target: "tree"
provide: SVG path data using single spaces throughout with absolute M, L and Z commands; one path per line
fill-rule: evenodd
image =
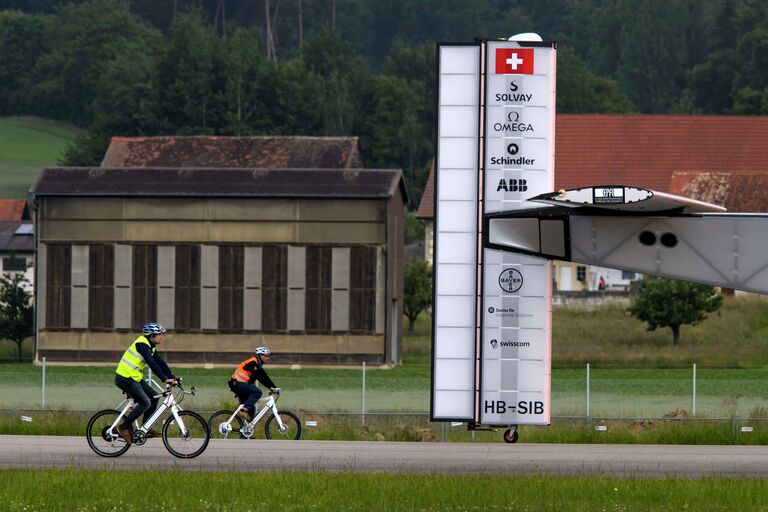
M 25 338 L 33 335 L 33 308 L 30 302 L 31 296 L 24 285 L 29 286 L 29 282 L 23 273 L 5 273 L 0 279 L 0 337 L 16 342 L 17 348 L 17 355 L 19 362 L 21 359 L 21 346 Z
M 648 323 L 648 330 L 652 331 L 659 327 L 669 327 L 673 334 L 673 344 L 678 346 L 680 335 L 680 326 L 687 324 L 695 325 L 706 318 L 706 314 L 716 311 L 722 303 L 722 296 L 717 293 L 714 287 L 708 285 L 665 279 L 647 279 L 641 284 L 637 298 L 632 306 L 628 310 L 633 317 Z
M 158 62 L 154 88 L 158 96 L 157 108 L 161 132 L 181 134 L 213 134 L 221 127 L 224 114 L 222 92 L 220 50 L 219 39 L 214 30 L 206 21 L 202 12 L 197 10 L 177 18 L 168 42 Z
M 623 113 L 634 112 L 635 108 L 631 101 L 624 95 L 616 81 L 595 75 L 588 70 L 585 64 L 571 47 L 562 47 L 558 52 L 557 87 L 558 94 L 557 103 L 557 111 L 561 113 Z
M 361 135 L 360 146 L 369 165 L 374 168 L 402 168 L 409 188 L 412 184 L 416 168 L 426 160 L 421 153 L 427 147 L 423 127 L 419 122 L 417 114 L 423 91 L 417 91 L 418 83 L 411 84 L 400 78 L 384 75 L 377 78 L 374 83 L 373 93 Z
M 405 224 L 405 243 L 406 245 L 414 243 L 423 242 L 424 240 L 424 222 L 420 219 L 416 217 L 416 212 L 409 212 L 406 207 L 404 210 Z
M 404 295 L 404 313 L 409 320 L 409 325 L 408 334 L 413 335 L 415 322 L 419 314 L 432 304 L 432 271 L 430 265 L 422 260 L 405 263 L 404 272 L 404 280 L 405 284 Z
M 319 32 L 305 42 L 301 49 L 300 58 L 306 73 L 316 75 L 305 79 L 313 78 L 319 82 L 321 94 L 320 102 L 317 106 L 320 112 L 322 136 L 336 136 L 357 133 L 364 119 L 363 113 L 365 101 L 368 96 L 372 78 L 368 64 L 355 48 L 343 40 L 340 34 L 325 30 Z
M 148 37 L 156 36 L 156 31 L 131 14 L 127 2 L 120 0 L 89 0 L 78 4 L 68 3 L 58 7 L 56 15 L 46 22 L 42 44 L 43 54 L 34 63 L 27 63 L 34 68 L 30 79 L 29 101 L 33 104 L 37 114 L 73 123 L 83 128 L 91 125 L 94 115 L 94 101 L 103 85 L 100 80 L 108 63 L 124 51 L 127 44 L 133 42 L 135 46 L 142 47 Z
M 259 33 L 254 29 L 246 29 L 237 27 L 229 31 L 221 43 L 222 47 L 221 55 L 225 83 L 223 97 L 225 112 L 224 117 L 225 123 L 224 132 L 240 136 L 253 132 L 252 126 L 259 117 L 265 118 L 269 109 L 265 101 L 260 97 L 259 84 L 264 80 L 266 59 L 262 53 Z
M 31 107 L 27 92 L 31 82 L 31 63 L 35 62 L 43 52 L 42 44 L 47 18 L 37 15 L 29 15 L 16 11 L 0 11 L 0 116 L 24 114 L 30 111 Z

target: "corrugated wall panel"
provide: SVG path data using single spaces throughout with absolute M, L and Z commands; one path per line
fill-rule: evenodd
M 72 245 L 72 282 L 71 319 L 70 326 L 73 328 L 88 328 L 88 286 L 89 264 L 89 249 L 87 245 Z
M 350 264 L 350 248 L 341 247 L 332 249 L 332 300 L 331 329 L 335 332 L 345 332 L 349 330 L 349 302 L 350 290 L 349 292 L 350 280 L 349 272 Z
M 219 252 L 217 246 L 204 245 L 202 248 L 201 261 L 201 329 L 218 329 L 218 286 Z

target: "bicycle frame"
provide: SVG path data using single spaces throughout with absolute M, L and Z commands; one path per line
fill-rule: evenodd
M 255 426 L 270 410 L 278 423 L 279 428 L 281 432 L 286 428 L 279 414 L 276 404 L 275 395 L 269 395 L 263 407 L 253 419 L 249 422 L 244 424 L 248 429 L 253 430 Z M 240 411 L 246 407 L 241 403 L 227 421 L 227 425 L 231 427 L 233 421 Z M 280 396 L 278 392 L 276 396 Z
M 160 394 L 152 396 L 155 398 L 165 397 L 162 403 L 158 405 L 157 409 L 150 418 L 134 431 L 146 434 L 155 422 L 169 409 L 182 431 L 183 435 L 187 435 L 187 430 L 179 414 L 178 413 L 183 410 L 178 404 L 171 388 L 168 388 Z M 122 424 L 122 418 L 135 406 L 135 402 L 132 398 L 128 398 L 127 403 L 115 421 L 110 427 L 110 432 L 116 433 L 118 425 Z M 150 383 L 156 385 L 154 386 L 160 388 L 155 382 L 150 380 Z M 137 419 L 136 424 L 139 424 Z

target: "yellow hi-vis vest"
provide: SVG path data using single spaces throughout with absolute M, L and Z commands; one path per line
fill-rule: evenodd
M 117 374 L 127 378 L 130 378 L 138 382 L 142 380 L 144 371 L 147 365 L 146 362 L 137 349 L 137 345 L 141 343 L 148 344 L 153 355 L 155 350 L 144 335 L 137 338 L 128 348 L 124 353 L 116 369 Z

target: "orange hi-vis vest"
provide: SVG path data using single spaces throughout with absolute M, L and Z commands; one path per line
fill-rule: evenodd
M 261 362 L 254 356 L 242 362 L 235 370 L 231 378 L 237 381 L 248 383 L 250 382 L 251 372 L 245 370 L 245 366 L 251 362 L 255 361 L 260 368 Z

